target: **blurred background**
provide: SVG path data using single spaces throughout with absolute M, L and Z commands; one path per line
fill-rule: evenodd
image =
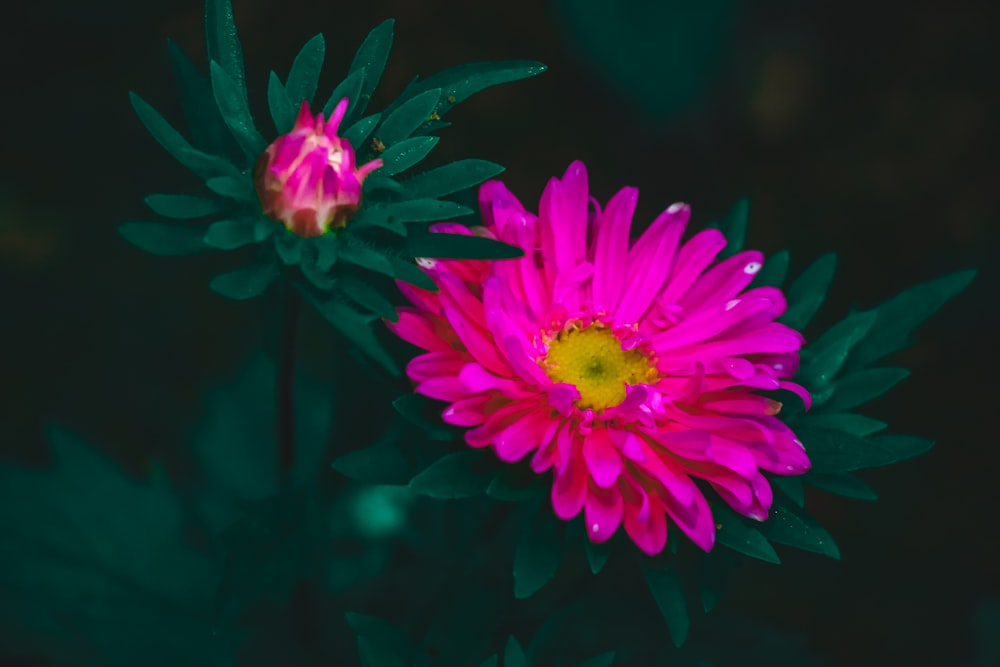
M 1000 544 L 995 513 L 1000 444 L 994 427 L 1000 332 L 997 207 L 1000 16 L 996 3 L 968 0 L 893 3 L 708 0 L 510 0 L 494 3 L 389 1 L 233 0 L 256 117 L 265 136 L 273 136 L 264 96 L 269 68 L 284 74 L 301 44 L 318 31 L 326 35 L 327 59 L 319 96 L 340 80 L 366 31 L 386 17 L 397 18 L 395 46 L 372 108 L 382 108 L 414 77 L 468 61 L 535 58 L 551 68 L 536 79 L 489 89 L 454 110 L 432 161 L 474 156 L 507 165 L 506 183 L 532 209 L 548 179 L 577 158 L 587 163 L 593 194 L 603 202 L 625 184 L 640 187 L 639 228 L 673 201 L 690 202 L 696 224 L 719 219 L 740 196 L 751 199 L 748 245 L 768 253 L 790 248 L 793 276 L 823 252 L 836 251 L 841 260 L 830 298 L 806 336 L 813 337 L 855 306 L 868 308 L 910 285 L 966 267 L 981 270 L 973 286 L 918 331 L 917 344 L 891 361 L 914 372 L 903 385 L 864 410 L 897 430 L 935 439 L 937 446 L 920 459 L 861 474 L 882 498 L 869 504 L 815 493 L 807 503 L 841 544 L 841 562 L 784 549 L 782 567 L 756 567 L 723 602 L 804 640 L 813 653 L 836 665 L 1000 665 Z M 126 93 L 134 89 L 176 124 L 182 118 L 164 44 L 170 37 L 199 64 L 204 57 L 202 0 L 52 0 L 7 8 L 0 32 L 5 94 L 0 110 L 0 288 L 7 317 L 0 360 L 4 433 L 0 457 L 36 467 L 51 461 L 41 426 L 52 419 L 99 443 L 138 476 L 153 456 L 181 475 L 189 463 L 175 445 L 199 419 L 204 388 L 234 374 L 266 331 L 263 302 L 235 303 L 208 291 L 208 278 L 239 263 L 230 252 L 179 260 L 153 257 L 130 247 L 115 231 L 122 221 L 155 219 L 141 201 L 148 192 L 191 192 L 199 184 L 159 148 L 133 114 Z M 327 330 L 314 320 L 305 325 L 306 360 L 320 358 Z

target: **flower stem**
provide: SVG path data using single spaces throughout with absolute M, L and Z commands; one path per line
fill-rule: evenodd
M 279 488 L 290 482 L 295 458 L 294 431 L 294 382 L 295 348 L 301 298 L 290 282 L 285 280 L 283 300 L 283 316 L 280 353 L 280 362 L 277 381 L 277 424 Z

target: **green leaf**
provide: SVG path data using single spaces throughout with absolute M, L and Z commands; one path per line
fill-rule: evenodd
M 301 237 L 289 230 L 285 229 L 275 240 L 274 248 L 279 258 L 284 265 L 288 266 L 299 265 L 302 260 L 303 252 L 307 242 Z
M 741 251 L 745 243 L 749 209 L 749 202 L 747 198 L 739 199 L 722 221 L 718 223 L 711 223 L 706 227 L 719 229 L 727 240 L 727 245 L 718 255 L 719 259 L 724 259 L 732 256 Z
M 361 87 L 364 82 L 366 71 L 362 68 L 351 73 L 335 87 L 323 108 L 324 117 L 329 118 L 338 103 L 344 98 L 348 98 L 349 104 L 342 122 L 342 126 L 352 119 L 360 96 Z
M 840 553 L 838 548 L 830 535 L 821 525 L 808 515 L 796 513 L 790 508 L 779 505 L 775 505 L 770 508 L 768 520 L 762 523 L 761 532 L 771 541 L 795 547 L 804 550 L 825 555 L 834 559 L 840 559 Z
M 493 654 L 481 663 L 480 663 L 479 667 L 498 667 L 498 661 L 499 659 L 497 654 Z
M 703 557 L 699 580 L 700 595 L 703 611 L 707 614 L 715 608 L 725 589 L 729 579 L 736 566 L 737 557 L 732 551 L 722 550 L 716 550 Z
M 614 662 L 616 656 L 616 652 L 612 651 L 597 655 L 580 663 L 575 667 L 611 667 Z
M 410 235 L 407 240 L 408 250 L 415 257 L 454 259 L 510 259 L 523 257 L 524 251 L 519 247 L 484 237 L 454 233 L 432 233 L 428 234 Z
M 382 114 L 377 113 L 361 119 L 345 130 L 341 136 L 351 144 L 360 155 L 362 145 L 372 132 Z
M 825 474 L 809 472 L 805 478 L 812 486 L 833 494 L 860 500 L 871 501 L 877 500 L 877 496 L 867 483 L 847 473 L 835 473 Z
M 406 484 L 412 476 L 409 464 L 399 449 L 391 443 L 380 443 L 351 452 L 336 459 L 332 464 L 333 469 L 358 482 L 369 484 Z
M 772 485 L 778 489 L 796 505 L 801 508 L 804 507 L 805 500 L 803 483 L 799 477 L 774 476 L 769 478 Z
M 372 193 L 380 190 L 390 192 L 394 194 L 405 195 L 405 188 L 397 181 L 382 173 L 381 170 L 376 170 L 376 172 L 368 176 L 364 181 L 363 185 L 364 193 L 366 197 Z
M 439 417 L 433 422 L 425 416 L 427 406 L 431 404 L 431 400 L 417 394 L 405 394 L 393 400 L 392 404 L 395 410 L 410 423 L 418 427 L 432 440 L 450 440 L 454 438 L 454 431 L 439 422 Z M 438 402 L 434 410 L 441 410 Z
M 428 121 L 440 98 L 440 89 L 432 89 L 420 94 L 405 103 L 386 117 L 378 128 L 376 135 L 387 148 L 409 137 L 419 127 Z
M 523 465 L 510 464 L 503 467 L 496 475 L 487 489 L 487 495 L 495 500 L 511 502 L 518 502 L 534 498 L 546 490 L 543 477 L 533 472 L 530 468 Z
M 225 250 L 230 250 L 245 246 L 255 242 L 253 221 L 243 220 L 221 220 L 211 224 L 204 235 L 204 243 L 214 248 Z
M 884 394 L 910 374 L 909 369 L 889 367 L 890 368 L 875 368 L 859 371 L 845 377 L 834 383 L 834 393 L 822 406 L 823 411 L 836 412 L 847 410 L 864 403 Z
M 323 302 L 310 298 L 317 309 L 331 325 L 352 343 L 381 365 L 392 377 L 398 377 L 400 373 L 398 365 L 379 343 L 372 330 L 370 318 L 362 315 L 349 306 L 335 299 Z
M 311 104 L 315 94 L 325 54 L 325 43 L 323 35 L 320 33 L 309 39 L 296 56 L 288 75 L 286 89 L 287 96 L 293 107 L 297 107 L 303 100 Z
M 530 597 L 552 579 L 556 573 L 561 555 L 561 545 L 551 511 L 544 502 L 535 504 L 530 513 L 531 519 L 525 522 L 516 548 L 513 568 L 514 586 L 514 594 L 517 599 L 524 599 Z
M 375 272 L 393 277 L 395 272 L 387 257 L 379 251 L 360 242 L 348 242 L 346 237 L 341 237 L 344 242 L 339 245 L 337 253 L 338 258 L 345 261 Z
M 232 78 L 218 62 L 210 61 L 210 78 L 215 99 L 226 125 L 251 163 L 265 150 L 267 143 L 254 126 L 245 90 L 241 91 Z
M 257 296 L 263 293 L 279 275 L 279 269 L 274 261 L 263 261 L 234 271 L 221 274 L 213 278 L 210 283 L 210 288 L 219 295 L 236 300 L 246 300 Z
M 391 176 L 406 170 L 423 160 L 436 145 L 441 138 L 433 136 L 425 136 L 421 137 L 415 137 L 398 142 L 386 149 L 381 156 L 384 165 L 379 171 L 380 175 Z
M 447 455 L 437 460 L 410 480 L 409 485 L 413 491 L 436 499 L 455 499 L 476 496 L 485 492 L 496 473 L 496 464 L 481 450 L 467 450 Z
M 236 27 L 230 0 L 207 0 L 205 7 L 205 28 L 208 60 L 219 64 L 222 70 L 231 80 L 236 90 L 244 100 L 247 96 L 242 49 Z
M 607 561 L 610 555 L 609 543 L 595 544 L 589 538 L 585 538 L 584 546 L 586 555 L 592 574 L 596 575 L 600 573 Z
M 349 69 L 350 74 L 363 69 L 365 73 L 363 82 L 361 86 L 356 108 L 351 111 L 355 114 L 360 114 L 364 112 L 380 80 L 385 67 L 392 44 L 394 22 L 391 18 L 381 23 L 369 33 L 355 54 Z
M 914 436 L 891 434 L 873 436 L 867 439 L 872 443 L 891 454 L 891 460 L 887 460 L 885 464 L 875 464 L 884 465 L 915 457 L 928 451 L 934 446 L 934 441 Z
M 802 330 L 811 320 L 825 299 L 835 272 L 837 259 L 835 254 L 829 253 L 822 256 L 805 269 L 797 279 L 792 282 L 787 292 L 788 308 L 779 321 L 796 330 Z
M 211 215 L 219 212 L 225 208 L 223 204 L 216 199 L 210 199 L 196 196 L 164 194 L 152 194 L 146 197 L 145 202 L 150 209 L 162 216 L 175 219 L 192 219 Z
M 933 445 L 932 441 L 909 436 L 885 435 L 862 438 L 839 431 L 833 431 L 801 425 L 796 428 L 797 435 L 804 442 L 811 461 L 813 473 L 837 473 L 872 467 L 884 466 L 900 460 L 916 456 L 928 450 Z
M 391 660 L 398 660 L 403 662 L 371 662 L 366 664 L 376 667 L 400 664 L 406 666 L 413 664 L 412 660 L 415 650 L 412 644 L 403 632 L 390 623 L 375 617 L 357 613 L 349 612 L 344 615 L 349 625 L 358 637 L 360 654 L 360 643 L 362 639 L 369 643 L 371 647 L 381 647 L 373 650 L 373 655 L 389 656 Z M 385 651 L 379 654 L 378 650 Z
M 860 437 L 867 436 L 887 428 L 887 423 L 869 417 L 853 413 L 833 413 L 831 414 L 813 414 L 800 421 L 808 426 L 843 432 Z
M 240 177 L 224 176 L 211 178 L 206 181 L 207 187 L 218 194 L 225 197 L 246 203 L 256 204 L 258 200 L 252 182 L 249 177 L 240 175 Z
M 510 635 L 506 643 L 504 654 L 504 667 L 529 667 L 527 659 L 522 648 L 514 636 Z
M 782 250 L 766 258 L 763 266 L 757 274 L 751 284 L 751 287 L 771 286 L 775 287 L 779 287 L 784 283 L 787 273 L 790 259 L 788 250 Z
M 413 198 L 435 198 L 454 193 L 480 184 L 504 171 L 502 166 L 488 161 L 476 159 L 463 159 L 417 175 L 404 182 L 405 186 Z
M 740 553 L 774 564 L 780 564 L 780 560 L 774 549 L 759 530 L 749 525 L 747 521 L 730 510 L 719 505 L 715 505 L 712 510 L 717 524 L 716 539 L 717 543 Z
M 272 70 L 269 76 L 267 95 L 270 114 L 277 134 L 281 135 L 289 132 L 294 124 L 296 111 L 293 107 L 277 74 Z
M 206 252 L 212 250 L 202 242 L 202 229 L 188 227 L 173 223 L 143 222 L 129 222 L 118 226 L 119 233 L 132 244 L 150 253 L 162 256 L 186 256 Z
M 869 334 L 855 349 L 848 360 L 847 368 L 851 370 L 861 369 L 884 357 L 909 345 L 911 331 L 969 285 L 976 275 L 976 270 L 963 270 L 907 289 L 873 309 L 877 316 L 876 322 Z
M 395 307 L 383 294 L 366 282 L 352 276 L 345 276 L 337 279 L 335 284 L 343 294 L 375 315 L 393 322 L 398 321 L 398 313 Z
M 379 645 L 364 637 L 358 635 L 357 642 L 359 659 L 361 667 L 406 667 L 413 664 L 408 662 L 398 654 L 387 647 Z
M 225 153 L 228 146 L 228 133 L 215 102 L 210 82 L 172 40 L 167 39 L 167 45 L 173 73 L 178 83 L 182 107 L 190 133 L 192 144 L 200 149 L 219 154 Z
M 400 280 L 429 291 L 434 292 L 438 291 L 437 285 L 433 281 L 425 272 L 420 269 L 411 261 L 390 257 L 389 261 L 393 268 L 394 276 Z
M 358 227 L 369 226 L 384 227 L 405 236 L 406 230 L 402 223 L 437 221 L 445 221 L 464 216 L 474 212 L 470 208 L 453 202 L 430 199 L 416 199 L 384 205 L 377 205 L 366 207 L 352 223 Z
M 690 622 L 685 594 L 679 577 L 674 569 L 668 565 L 653 566 L 643 561 L 643 568 L 646 581 L 649 589 L 663 617 L 672 641 L 675 647 L 680 648 L 686 641 L 690 627 Z
M 832 327 L 812 345 L 806 347 L 796 381 L 809 388 L 822 386 L 832 381 L 840 370 L 851 350 L 869 332 L 876 319 L 874 313 L 854 313 Z

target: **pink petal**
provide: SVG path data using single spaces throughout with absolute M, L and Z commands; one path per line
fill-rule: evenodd
M 664 548 L 667 538 L 667 526 L 663 509 L 658 506 L 654 509 L 648 494 L 636 484 L 632 490 L 639 498 L 638 503 L 626 502 L 623 509 L 625 530 L 634 542 L 642 551 L 651 556 L 659 554 Z
M 621 493 L 618 487 L 614 485 L 606 489 L 595 486 L 590 486 L 585 501 L 585 522 L 588 536 L 593 543 L 601 543 L 612 537 L 621 523 L 623 514 L 623 501 Z
M 616 324 L 628 325 L 639 321 L 659 294 L 671 270 L 675 251 L 690 216 L 689 206 L 676 203 L 660 215 L 639 239 L 628 255 L 628 267 L 625 283 L 626 287 L 614 315 Z
M 634 188 L 624 188 L 611 199 L 603 214 L 598 225 L 595 244 L 594 271 L 592 282 L 592 300 L 598 310 L 603 308 L 610 312 L 615 312 L 622 290 L 627 268 L 629 233 L 638 197 L 638 190 Z
M 665 288 L 660 296 L 660 302 L 667 304 L 673 304 L 678 303 L 689 288 L 728 243 L 722 233 L 714 229 L 707 229 L 698 233 L 683 245 L 677 255 L 672 272 Z
M 589 435 L 584 438 L 582 453 L 589 472 L 597 485 L 602 488 L 607 488 L 613 485 L 621 473 L 622 469 L 622 460 L 606 429 L 596 429 Z
M 587 494 L 587 476 L 583 463 L 570 459 L 565 470 L 561 473 L 557 470 L 555 479 L 551 492 L 551 500 L 554 512 L 558 517 L 564 520 L 569 520 L 575 517 L 583 507 Z
M 553 421 L 545 410 L 536 410 L 527 414 L 509 426 L 501 432 L 494 442 L 494 447 L 498 457 L 504 462 L 515 462 L 520 460 L 530 451 L 542 445 L 547 444 L 543 440 Z

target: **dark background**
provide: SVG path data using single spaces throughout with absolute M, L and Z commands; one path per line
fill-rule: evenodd
M 882 498 L 871 504 L 814 493 L 808 503 L 841 544 L 841 562 L 783 549 L 784 566 L 754 568 L 724 603 L 805 638 L 814 652 L 836 665 L 997 665 L 1000 607 L 995 417 L 998 333 L 995 186 L 997 179 L 1000 12 L 989 2 L 703 2 L 507 0 L 499 3 L 386 1 L 234 0 L 253 102 L 264 136 L 273 135 L 263 104 L 268 68 L 284 74 L 300 44 L 318 31 L 326 35 L 327 57 L 320 96 L 340 79 L 364 33 L 384 18 L 396 17 L 396 42 L 373 108 L 390 101 L 412 76 L 475 60 L 535 58 L 551 68 L 539 78 L 488 90 L 457 108 L 435 154 L 440 161 L 472 156 L 504 163 L 509 187 L 532 208 L 546 181 L 576 158 L 588 164 L 592 192 L 603 202 L 625 184 L 640 187 L 639 226 L 675 200 L 691 202 L 696 223 L 717 219 L 741 195 L 751 198 L 749 245 L 769 253 L 789 247 L 794 275 L 824 251 L 837 251 L 841 264 L 829 299 L 807 338 L 843 316 L 853 304 L 866 309 L 910 285 L 962 268 L 981 270 L 973 286 L 919 331 L 916 345 L 891 361 L 912 368 L 912 378 L 864 411 L 902 432 L 934 438 L 937 447 L 917 460 L 862 474 Z M 103 444 L 135 472 L 153 455 L 182 472 L 187 463 L 175 444 L 197 419 L 203 386 L 231 374 L 261 340 L 261 307 L 222 300 L 206 289 L 210 276 L 237 265 L 230 253 L 181 260 L 154 258 L 130 247 L 115 231 L 122 221 L 154 219 L 141 202 L 148 192 L 189 192 L 197 184 L 152 141 L 133 113 L 126 92 L 134 89 L 176 123 L 181 119 L 164 47 L 168 36 L 203 63 L 202 3 L 198 0 L 90 1 L 57 0 L 6 9 L 0 39 L 3 85 L 0 197 L 0 285 L 6 316 L 2 353 L 3 457 L 42 466 L 48 459 L 40 425 L 52 418 Z M 321 340 L 324 330 L 313 322 L 305 336 Z

